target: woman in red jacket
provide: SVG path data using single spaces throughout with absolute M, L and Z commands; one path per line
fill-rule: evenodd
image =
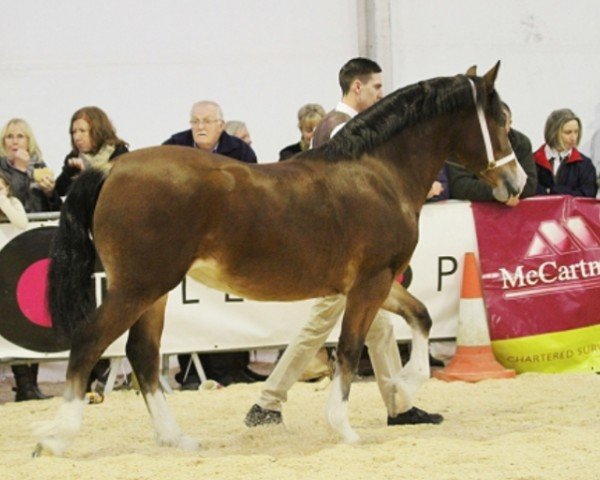
M 538 185 L 536 193 L 542 195 L 554 194 L 559 195 L 568 195 L 594 198 L 597 192 L 596 171 L 591 159 L 587 157 L 577 150 L 582 134 L 581 121 L 569 108 L 552 111 L 546 122 L 544 133 L 546 143 L 539 148 L 534 154 L 538 177 Z

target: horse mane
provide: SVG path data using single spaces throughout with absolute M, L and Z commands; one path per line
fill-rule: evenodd
M 396 90 L 350 120 L 337 135 L 321 147 L 303 153 L 302 158 L 318 157 L 333 160 L 353 159 L 369 152 L 402 130 L 418 124 L 437 115 L 455 112 L 467 106 L 474 108 L 472 90 L 465 74 L 452 77 L 439 77 L 424 81 Z M 494 90 L 491 98 L 491 114 L 496 121 L 502 121 L 499 97 Z M 482 88 L 480 78 L 472 78 L 479 93 Z M 485 102 L 484 96 L 478 93 L 478 103 Z M 489 106 L 484 104 L 484 110 Z

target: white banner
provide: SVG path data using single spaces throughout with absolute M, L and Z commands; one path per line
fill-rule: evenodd
M 313 300 L 297 302 L 257 302 L 239 298 L 207 288 L 188 278 L 170 293 L 167 307 L 165 328 L 160 353 L 167 354 L 183 352 L 283 347 L 291 340 L 307 320 Z M 411 293 L 425 303 L 433 319 L 432 338 L 453 338 L 456 334 L 460 288 L 460 265 L 465 252 L 477 250 L 473 219 L 470 202 L 446 201 L 440 203 L 424 205 L 420 221 L 420 239 L 404 281 Z M 14 255 L 7 260 L 4 252 L 10 250 L 19 252 L 17 241 L 24 233 L 3 222 L 0 226 L 0 281 L 3 302 L 12 302 L 17 296 L 17 288 L 1 277 L 3 271 L 12 271 L 6 261 L 13 261 Z M 0 359 L 21 358 L 67 358 L 68 351 L 49 353 L 33 351 L 6 339 L 0 327 Z M 410 331 L 402 318 L 389 314 L 393 318 L 397 339 L 402 340 L 410 339 Z M 105 356 L 124 356 L 125 335 L 106 350 Z M 29 230 L 57 225 L 55 221 L 32 221 Z M 339 334 L 339 322 L 328 341 L 335 342 Z M 31 321 L 30 314 L 21 310 L 22 321 Z M 96 276 L 97 291 L 101 291 L 101 275 Z M 0 317 L 0 324 L 8 322 L 3 312 Z M 37 292 L 38 298 L 43 299 L 43 292 Z

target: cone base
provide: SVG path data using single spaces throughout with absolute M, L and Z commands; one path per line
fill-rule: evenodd
M 514 378 L 517 373 L 513 370 L 507 369 L 497 362 L 493 354 L 490 346 L 482 346 L 472 347 L 458 346 L 456 354 L 448 366 L 442 370 L 432 372 L 434 377 L 445 381 L 457 381 L 476 382 L 487 379 Z

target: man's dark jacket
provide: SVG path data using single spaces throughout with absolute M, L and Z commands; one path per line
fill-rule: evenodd
M 223 131 L 219 139 L 215 153 L 239 160 L 248 163 L 257 163 L 257 158 L 255 153 L 250 146 L 240 139 L 230 135 Z M 174 134 L 162 144 L 164 145 L 177 145 L 195 147 L 192 131 L 191 129 Z

